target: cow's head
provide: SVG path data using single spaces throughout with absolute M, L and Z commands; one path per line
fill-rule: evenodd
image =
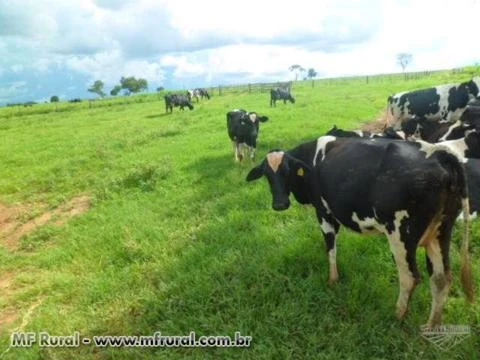
M 251 170 L 247 176 L 245 181 L 251 181 L 256 180 L 263 176 L 267 178 L 272 195 L 272 209 L 279 211 L 288 209 L 290 205 L 289 194 L 293 193 L 295 198 L 299 203 L 304 204 L 311 203 L 310 196 L 310 189 L 309 184 L 312 168 L 301 160 L 297 159 L 282 151 L 273 151 L 268 154 L 261 164 Z

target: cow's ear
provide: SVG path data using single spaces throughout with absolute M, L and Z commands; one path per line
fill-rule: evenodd
M 260 122 L 264 122 L 268 121 L 268 117 L 266 116 L 259 116 L 258 119 Z
M 246 178 L 246 181 L 249 182 L 255 180 L 256 180 L 263 176 L 263 163 L 253 168 L 248 174 Z
M 291 172 L 291 174 L 295 174 L 295 176 L 301 177 L 305 177 L 307 174 L 313 170 L 311 166 L 300 160 L 289 156 L 288 160 L 289 168 Z

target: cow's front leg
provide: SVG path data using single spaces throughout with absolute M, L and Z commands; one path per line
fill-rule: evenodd
M 317 216 L 325 242 L 326 246 L 326 251 L 328 255 L 329 263 L 329 276 L 328 280 L 329 284 L 333 284 L 337 281 L 339 276 L 338 273 L 336 259 L 336 238 L 339 228 L 339 223 L 330 215 L 321 211 L 317 211 Z

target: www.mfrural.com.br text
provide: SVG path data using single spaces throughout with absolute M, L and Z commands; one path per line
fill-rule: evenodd
M 160 332 L 156 332 L 152 335 L 111 335 L 83 336 L 77 331 L 70 335 L 53 335 L 47 332 L 15 332 L 11 334 L 10 341 L 10 347 L 30 347 L 36 345 L 43 347 L 75 347 L 92 345 L 96 347 L 164 347 L 169 348 L 192 347 L 249 347 L 253 337 L 241 335 L 239 331 L 235 332 L 233 337 L 226 335 L 197 336 L 195 332 L 191 331 L 188 335 L 177 336 L 173 335 L 164 335 Z

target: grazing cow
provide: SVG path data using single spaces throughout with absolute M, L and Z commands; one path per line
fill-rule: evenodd
M 434 144 L 384 139 L 338 138 L 331 136 L 322 136 L 316 140 L 303 144 L 289 151 L 272 151 L 261 164 L 253 168 L 247 176 L 246 181 L 256 180 L 263 176 L 267 177 L 273 199 L 272 208 L 278 211 L 287 209 L 290 204 L 289 196 L 291 192 L 299 203 L 314 205 L 325 241 L 330 264 L 329 281 L 333 284 L 338 278 L 335 240 L 341 224 L 359 233 L 376 230 L 384 233 L 388 239 L 398 269 L 400 288 L 396 309 L 397 316 L 401 318 L 405 315 L 411 293 L 420 279 L 416 263 L 416 247 L 421 246 L 426 248 L 427 262 L 432 298 L 432 307 L 427 326 L 432 327 L 441 323 L 442 311 L 451 282 L 449 258 L 449 245 L 453 226 L 461 208 L 468 214 L 468 201 L 465 174 L 462 164 L 454 154 Z M 473 300 L 473 289 L 468 251 L 468 215 L 464 221 L 465 229 L 462 245 L 462 284 L 468 299 Z
M 337 128 L 336 125 L 325 134 L 338 137 L 346 137 L 369 138 L 387 138 L 401 140 L 405 140 L 405 134 L 401 131 L 396 131 L 391 127 L 386 128 L 382 133 L 372 133 L 368 131 L 358 130 L 345 130 Z
M 243 153 L 247 152 L 247 156 L 249 155 L 252 161 L 255 159 L 256 143 L 259 130 L 259 123 L 267 121 L 268 117 L 264 116 L 260 116 L 255 112 L 250 112 L 236 109 L 227 113 L 227 126 L 228 134 L 233 143 L 235 159 L 237 161 L 241 161 L 245 154 Z
M 458 119 L 455 123 L 439 122 L 431 120 L 427 120 L 423 118 L 414 117 L 401 123 L 401 129 L 405 134 L 406 138 L 413 137 L 427 141 L 431 143 L 448 140 L 458 139 L 465 136 L 466 131 L 476 128 Z
M 182 94 L 170 94 L 164 96 L 166 108 L 166 113 L 170 110 L 171 114 L 173 111 L 173 107 L 180 107 L 180 110 L 184 110 L 185 106 L 189 108 L 191 110 L 194 108 L 187 96 Z
M 295 98 L 291 95 L 290 90 L 291 89 L 285 88 L 277 88 L 275 89 L 271 89 L 271 97 L 270 106 L 276 106 L 276 101 L 279 100 L 283 100 L 285 105 L 288 99 L 291 103 L 295 103 Z
M 194 98 L 196 98 L 197 102 L 205 97 L 210 100 L 210 96 L 207 90 L 203 88 L 195 88 L 197 89 L 189 90 L 187 92 L 187 96 L 188 96 L 190 101 Z
M 393 118 L 389 124 L 399 128 L 402 122 L 414 116 L 416 116 L 430 120 L 449 122 L 454 122 L 460 118 L 468 103 L 480 95 L 480 77 L 476 77 L 469 81 L 458 84 L 439 85 L 434 87 L 418 90 L 398 93 L 388 97 L 388 112 Z

